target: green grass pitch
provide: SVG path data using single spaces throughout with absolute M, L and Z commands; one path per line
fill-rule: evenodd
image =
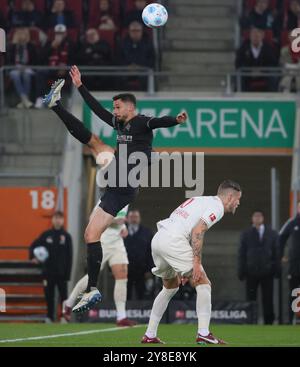
M 132 328 L 117 328 L 115 324 L 78 324 L 0 324 L 0 347 L 28 346 L 41 347 L 76 347 L 80 346 L 101 347 L 147 347 L 140 344 L 140 340 L 145 331 L 146 326 L 142 325 Z M 236 325 L 212 325 L 211 330 L 216 336 L 223 339 L 229 343 L 228 346 L 239 347 L 300 347 L 300 326 L 286 326 Z M 167 343 L 156 347 L 194 347 L 204 348 L 195 344 L 196 325 L 166 325 L 162 324 L 159 328 L 159 337 Z

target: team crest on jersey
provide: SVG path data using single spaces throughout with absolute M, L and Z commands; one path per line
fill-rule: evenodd
M 216 219 L 216 217 L 214 213 L 212 213 L 209 217 L 212 222 L 214 222 Z

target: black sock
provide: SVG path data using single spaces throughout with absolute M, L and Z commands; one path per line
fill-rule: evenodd
M 85 127 L 83 123 L 65 109 L 60 102 L 56 103 L 58 104 L 51 109 L 58 115 L 65 125 L 72 136 L 73 136 L 83 144 L 88 144 L 92 136 L 92 133 L 86 128 Z
M 87 244 L 87 259 L 88 281 L 88 285 L 86 291 L 86 292 L 90 292 L 92 286 L 96 288 L 102 260 L 103 255 L 102 252 L 102 247 L 100 241 L 95 242 Z

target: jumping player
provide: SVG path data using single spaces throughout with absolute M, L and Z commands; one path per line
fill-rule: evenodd
M 198 319 L 198 332 L 196 340 L 197 344 L 226 344 L 224 341 L 213 336 L 209 329 L 211 313 L 211 284 L 202 265 L 202 250 L 205 233 L 227 213 L 234 214 L 240 202 L 241 194 L 240 185 L 230 180 L 226 180 L 220 185 L 216 196 L 204 196 L 191 198 L 178 207 L 168 218 L 157 223 L 158 231 L 152 239 L 152 254 L 155 266 L 152 270 L 153 274 L 162 278 L 163 288 L 154 301 L 147 330 L 141 342 L 144 344 L 163 343 L 157 336 L 158 326 L 169 302 L 178 290 L 180 282 L 184 283 L 191 277 L 197 294 L 196 307 Z
M 134 95 L 128 93 L 116 95 L 113 99 L 113 114 L 102 107 L 81 82 L 81 75 L 77 66 L 72 66 L 70 75 L 74 84 L 88 105 L 96 115 L 117 131 L 117 147 L 114 157 L 117 167 L 125 163 L 127 172 L 134 168 L 134 164 L 128 165 L 128 157 L 136 152 L 142 152 L 146 154 L 150 164 L 152 151 L 153 129 L 171 127 L 185 122 L 187 118 L 186 113 L 181 113 L 176 117 L 165 116 L 160 118 L 148 117 L 136 114 L 136 99 Z M 79 304 L 72 310 L 81 312 L 90 309 L 97 303 L 101 301 L 101 295 L 96 286 L 103 255 L 99 239 L 107 227 L 112 223 L 113 219 L 121 209 L 133 201 L 138 193 L 138 187 L 131 185 L 127 182 L 126 187 L 121 187 L 118 179 L 116 187 L 108 185 L 99 206 L 92 214 L 86 229 L 84 237 L 87 247 L 88 286 Z M 51 90 L 44 100 L 44 104 L 50 108 L 58 115 L 72 135 L 82 143 L 88 145 L 91 150 L 97 153 L 106 152 L 115 152 L 112 148 L 96 140 L 94 135 L 75 117 L 63 108 L 60 102 L 61 96 L 61 90 L 64 84 L 64 80 L 60 80 L 52 86 Z M 127 157 L 120 157 L 119 152 L 121 145 L 127 145 Z

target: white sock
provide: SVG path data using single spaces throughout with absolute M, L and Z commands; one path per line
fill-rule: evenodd
M 118 279 L 120 280 L 115 280 L 114 295 L 114 300 L 116 308 L 117 314 L 117 319 L 118 321 L 122 319 L 126 318 L 126 310 L 127 290 L 127 279 Z
M 72 307 L 74 306 L 79 295 L 85 291 L 87 287 L 88 281 L 88 275 L 86 275 L 80 279 L 76 284 L 67 300 L 66 299 L 66 304 L 68 307 Z
M 198 319 L 198 333 L 203 336 L 207 336 L 209 333 L 209 327 L 211 315 L 211 286 L 208 284 L 203 284 L 196 286 L 197 297 L 196 302 L 196 308 Z
M 169 302 L 172 298 L 177 292 L 179 288 L 171 289 L 166 289 L 164 286 L 161 291 L 157 296 L 154 301 L 149 321 L 147 330 L 145 334 L 150 338 L 152 338 L 156 337 L 157 333 L 157 329 L 161 319 L 163 315 L 167 308 Z

